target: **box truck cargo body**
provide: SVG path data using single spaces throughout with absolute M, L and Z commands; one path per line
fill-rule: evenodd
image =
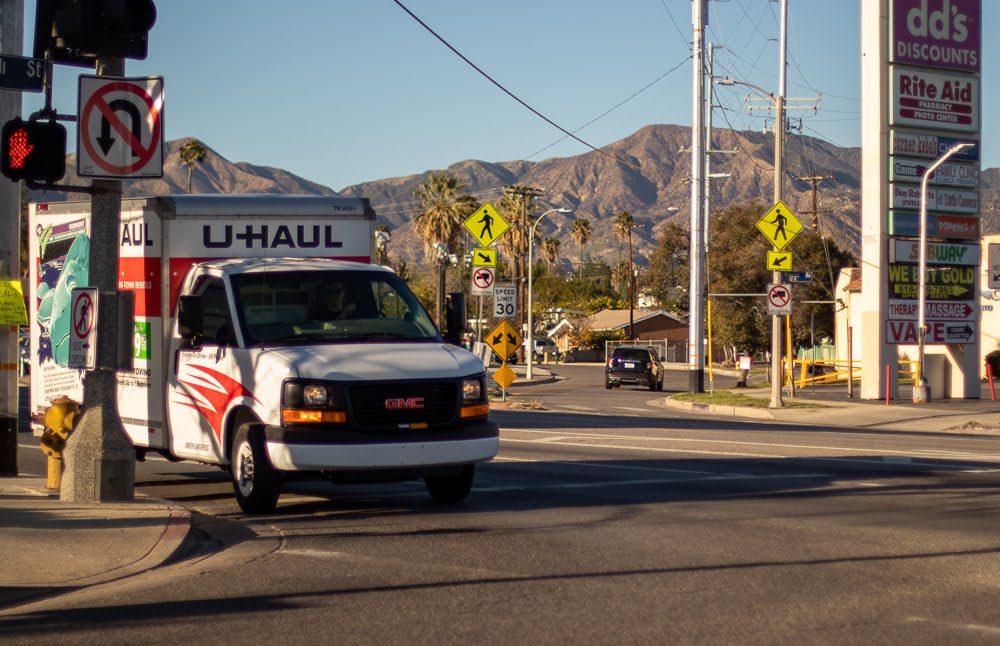
M 283 479 L 292 474 L 320 475 L 341 481 L 423 477 L 431 494 L 440 501 L 462 500 L 469 492 L 476 463 L 491 459 L 498 451 L 498 428 L 489 418 L 483 363 L 469 352 L 445 342 L 429 316 L 401 279 L 389 270 L 372 264 L 375 215 L 366 199 L 310 196 L 184 195 L 123 200 L 119 238 L 118 289 L 135 295 L 132 328 L 119 333 L 132 335 L 132 368 L 117 372 L 119 416 L 140 457 L 148 451 L 220 466 L 232 472 L 237 501 L 249 513 L 273 509 Z M 31 204 L 29 242 L 31 261 L 32 419 L 38 433 L 44 409 L 61 394 L 82 402 L 85 372 L 68 367 L 71 289 L 89 285 L 90 202 Z

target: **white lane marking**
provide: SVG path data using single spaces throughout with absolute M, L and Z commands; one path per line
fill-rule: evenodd
M 283 555 L 302 556 L 310 558 L 349 558 L 351 555 L 341 552 L 324 551 L 320 550 L 304 549 L 280 549 L 274 554 Z
M 846 446 L 808 445 L 781 443 L 753 442 L 737 440 L 719 440 L 695 438 L 640 436 L 583 432 L 587 429 L 558 429 L 559 432 L 579 439 L 586 438 L 630 440 L 688 443 L 735 445 L 766 448 L 837 451 L 848 451 L 859 454 L 870 454 L 875 453 L 908 457 L 917 456 L 928 458 L 964 458 L 985 461 L 1000 460 L 1000 454 L 988 453 L 987 454 L 942 450 L 925 450 L 859 449 Z M 508 429 L 509 433 L 545 434 L 554 432 L 553 430 L 528 428 Z
M 473 491 L 477 493 L 491 493 L 527 490 L 543 490 L 587 489 L 614 486 L 639 486 L 665 484 L 673 484 L 696 483 L 716 481 L 797 479 L 816 479 L 829 478 L 830 474 L 808 474 L 762 475 L 736 474 L 738 475 L 712 475 L 694 478 L 667 478 L 571 483 L 537 484 L 499 486 L 489 487 L 474 487 Z
M 636 412 L 643 413 L 648 413 L 650 409 L 646 408 L 632 407 L 618 406 L 613 407 L 617 409 Z
M 926 623 L 961 630 L 990 634 L 1000 634 L 1000 627 L 996 626 L 952 622 L 929 618 L 919 617 L 909 617 L 907 621 L 918 623 Z
M 566 466 L 580 466 L 590 468 L 602 469 L 623 470 L 645 471 L 665 473 L 681 473 L 699 475 L 713 475 L 717 472 L 711 471 L 702 471 L 683 469 L 677 469 L 658 467 L 649 467 L 628 465 L 602 464 L 589 462 L 571 461 L 562 461 L 544 460 L 547 464 L 556 464 Z M 535 463 L 543 461 L 543 460 L 497 457 L 493 461 L 505 461 Z M 742 474 L 729 474 L 732 475 L 744 475 Z

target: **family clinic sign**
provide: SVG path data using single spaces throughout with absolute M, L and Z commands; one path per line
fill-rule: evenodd
M 894 63 L 947 69 L 977 73 L 981 71 L 981 0 L 893 0 L 890 42 L 890 61 Z

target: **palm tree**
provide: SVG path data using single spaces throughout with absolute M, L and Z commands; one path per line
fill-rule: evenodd
M 188 183 L 187 192 L 191 194 L 192 186 L 192 182 L 193 168 L 196 163 L 202 163 L 207 155 L 207 151 L 204 145 L 198 140 L 190 137 L 181 147 L 179 152 L 182 165 L 188 166 Z
M 584 246 L 591 236 L 591 229 L 589 220 L 581 218 L 573 220 L 571 234 L 574 240 L 580 246 L 580 274 L 582 277 L 582 272 L 584 252 Z
M 423 242 L 426 257 L 434 258 L 433 246 L 436 242 L 444 244 L 450 249 L 455 249 L 464 220 L 473 213 L 476 207 L 475 198 L 462 192 L 468 186 L 449 172 L 431 172 L 426 182 L 422 183 L 412 195 L 421 203 L 414 215 L 414 223 Z
M 631 268 L 631 231 L 634 227 L 634 219 L 628 212 L 622 211 L 616 217 L 614 226 L 619 242 L 619 265 L 621 262 L 621 257 L 622 243 L 628 240 L 630 249 L 629 264 Z M 621 286 L 619 283 L 619 291 L 621 291 Z
M 558 261 L 561 242 L 558 238 L 550 236 L 544 239 L 541 244 L 541 250 L 550 274 L 552 270 L 552 266 Z

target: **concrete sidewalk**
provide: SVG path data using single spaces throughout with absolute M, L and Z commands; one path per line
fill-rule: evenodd
M 0 543 L 4 552 L 0 569 L 0 610 L 38 599 L 138 574 L 162 565 L 180 551 L 191 527 L 191 514 L 180 507 L 161 500 L 139 497 L 134 501 L 115 503 L 80 503 L 60 502 L 58 494 L 47 492 L 45 479 L 36 477 L 0 477 Z

